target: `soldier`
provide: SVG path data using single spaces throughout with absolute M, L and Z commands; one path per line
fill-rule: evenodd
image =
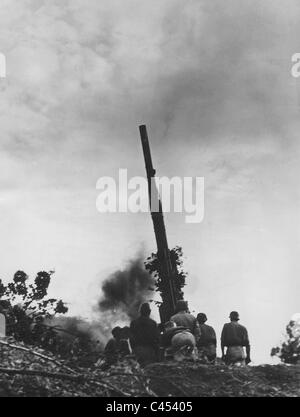
M 105 367 L 111 366 L 113 364 L 117 362 L 119 355 L 120 347 L 121 329 L 118 325 L 117 327 L 113 328 L 111 332 L 113 337 L 108 341 L 106 345 L 104 350 L 105 358 Z
M 221 340 L 222 358 L 227 365 L 243 365 L 247 364 L 251 362 L 250 355 L 250 346 L 247 329 L 243 326 L 238 323 L 239 319 L 239 313 L 235 311 L 232 311 L 229 317 L 231 321 L 225 324 L 222 331 Z M 226 356 L 224 353 L 224 348 L 227 347 Z M 245 357 L 244 346 L 246 349 L 246 355 Z
M 148 303 L 143 303 L 140 309 L 140 317 L 132 321 L 130 327 L 130 334 L 131 332 L 130 342 L 132 349 L 140 365 L 144 366 L 157 361 L 159 352 L 159 334 L 158 327 L 156 322 L 150 318 L 151 309 Z
M 165 350 L 164 355 L 165 359 L 173 359 L 177 360 L 190 359 L 195 359 L 195 353 L 194 351 L 196 344 L 195 338 L 191 331 L 187 328 L 182 326 L 177 326 L 174 321 L 170 321 L 165 324 L 165 330 L 163 336 L 162 334 L 161 343 Z
M 202 356 L 209 362 L 214 363 L 216 356 L 216 335 L 215 331 L 212 326 L 206 325 L 207 318 L 206 314 L 202 313 L 197 314 L 197 318 L 200 328 L 200 337 L 197 345 L 199 353 Z
M 177 326 L 184 327 L 190 330 L 194 336 L 196 340 L 196 342 L 198 342 L 200 335 L 200 328 L 197 320 L 193 315 L 189 313 L 188 306 L 187 302 L 183 300 L 179 300 L 176 305 L 176 314 L 171 317 L 170 321 L 171 321 L 175 322 Z

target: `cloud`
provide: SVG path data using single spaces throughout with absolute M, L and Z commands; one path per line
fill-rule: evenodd
M 126 2 L 114 1 L 94 2 L 72 1 L 44 3 L 25 2 L 17 14 L 12 7 L 5 4 L 6 18 L 3 22 L 4 29 L 18 34 L 2 39 L 2 49 L 6 49 L 9 66 L 8 94 L 15 103 L 17 118 L 25 113 L 23 105 L 31 111 L 27 120 L 39 119 L 46 132 L 50 131 L 43 118 L 56 127 L 55 131 L 60 134 L 57 143 L 66 140 L 69 128 L 77 129 L 79 124 L 94 122 L 97 130 L 97 121 L 108 129 L 115 128 L 118 119 L 118 133 L 125 128 L 127 132 L 135 118 L 145 118 L 159 126 L 167 137 L 178 141 L 188 127 L 190 141 L 194 142 L 200 132 L 204 140 L 235 133 L 244 137 L 264 135 L 266 131 L 276 134 L 285 130 L 291 117 L 289 104 L 293 105 L 293 90 L 287 87 L 290 75 L 288 69 L 290 57 L 286 45 L 298 35 L 297 27 L 293 32 L 286 27 L 296 10 L 296 3 L 289 2 L 290 8 L 281 19 L 282 10 L 277 2 L 245 2 L 243 7 L 236 1 L 229 1 L 225 9 L 220 1 L 204 2 L 189 1 L 185 2 L 167 1 L 159 7 L 157 2 L 146 3 L 132 0 Z M 286 60 L 286 71 L 281 71 L 280 60 Z M 53 134 L 50 141 L 56 141 Z

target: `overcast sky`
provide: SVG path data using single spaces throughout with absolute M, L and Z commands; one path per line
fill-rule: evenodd
M 158 175 L 205 177 L 205 217 L 201 224 L 187 224 L 183 214 L 165 215 L 170 246 L 182 245 L 185 256 L 185 268 L 190 272 L 185 294 L 193 311 L 204 311 L 219 333 L 231 310 L 238 310 L 249 331 L 255 362 L 268 361 L 271 347 L 278 343 L 291 314 L 299 312 L 300 197 L 299 184 L 300 79 L 291 77 L 291 56 L 300 50 L 300 5 L 298 0 L 179 0 L 0 0 L 0 51 L 7 57 L 7 78 L 0 80 L 0 245 L 1 259 L 0 276 L 6 280 L 19 268 L 32 275 L 41 270 L 56 269 L 51 293 L 68 301 L 71 313 L 88 316 L 101 282 L 111 272 L 121 267 L 142 248 L 147 255 L 156 249 L 150 214 L 100 214 L 96 209 L 96 181 L 103 176 L 117 177 L 119 168 L 128 168 L 129 175 L 145 175 L 137 125 L 147 123 L 154 163 Z

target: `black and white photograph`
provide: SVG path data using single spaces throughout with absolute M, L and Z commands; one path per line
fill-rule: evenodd
M 196 399 L 224 397 L 300 397 L 300 1 L 291 0 L 0 0 L 0 397 L 96 397 L 102 414 L 125 412 L 131 415 L 161 413 L 188 414 L 196 410 Z

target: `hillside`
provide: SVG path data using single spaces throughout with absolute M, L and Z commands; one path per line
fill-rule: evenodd
M 300 395 L 300 366 L 272 365 L 231 369 L 222 365 L 209 366 L 198 363 L 160 363 L 154 364 L 142 370 L 134 360 L 130 358 L 105 372 L 101 371 L 94 365 L 87 368 L 78 368 L 73 364 L 68 364 L 49 354 L 39 349 L 32 349 L 12 340 L 6 341 L 0 340 L 0 396 L 22 397 L 26 396 L 37 397 L 84 396 L 169 396 L 234 397 L 238 396 L 253 397 L 296 397 Z

